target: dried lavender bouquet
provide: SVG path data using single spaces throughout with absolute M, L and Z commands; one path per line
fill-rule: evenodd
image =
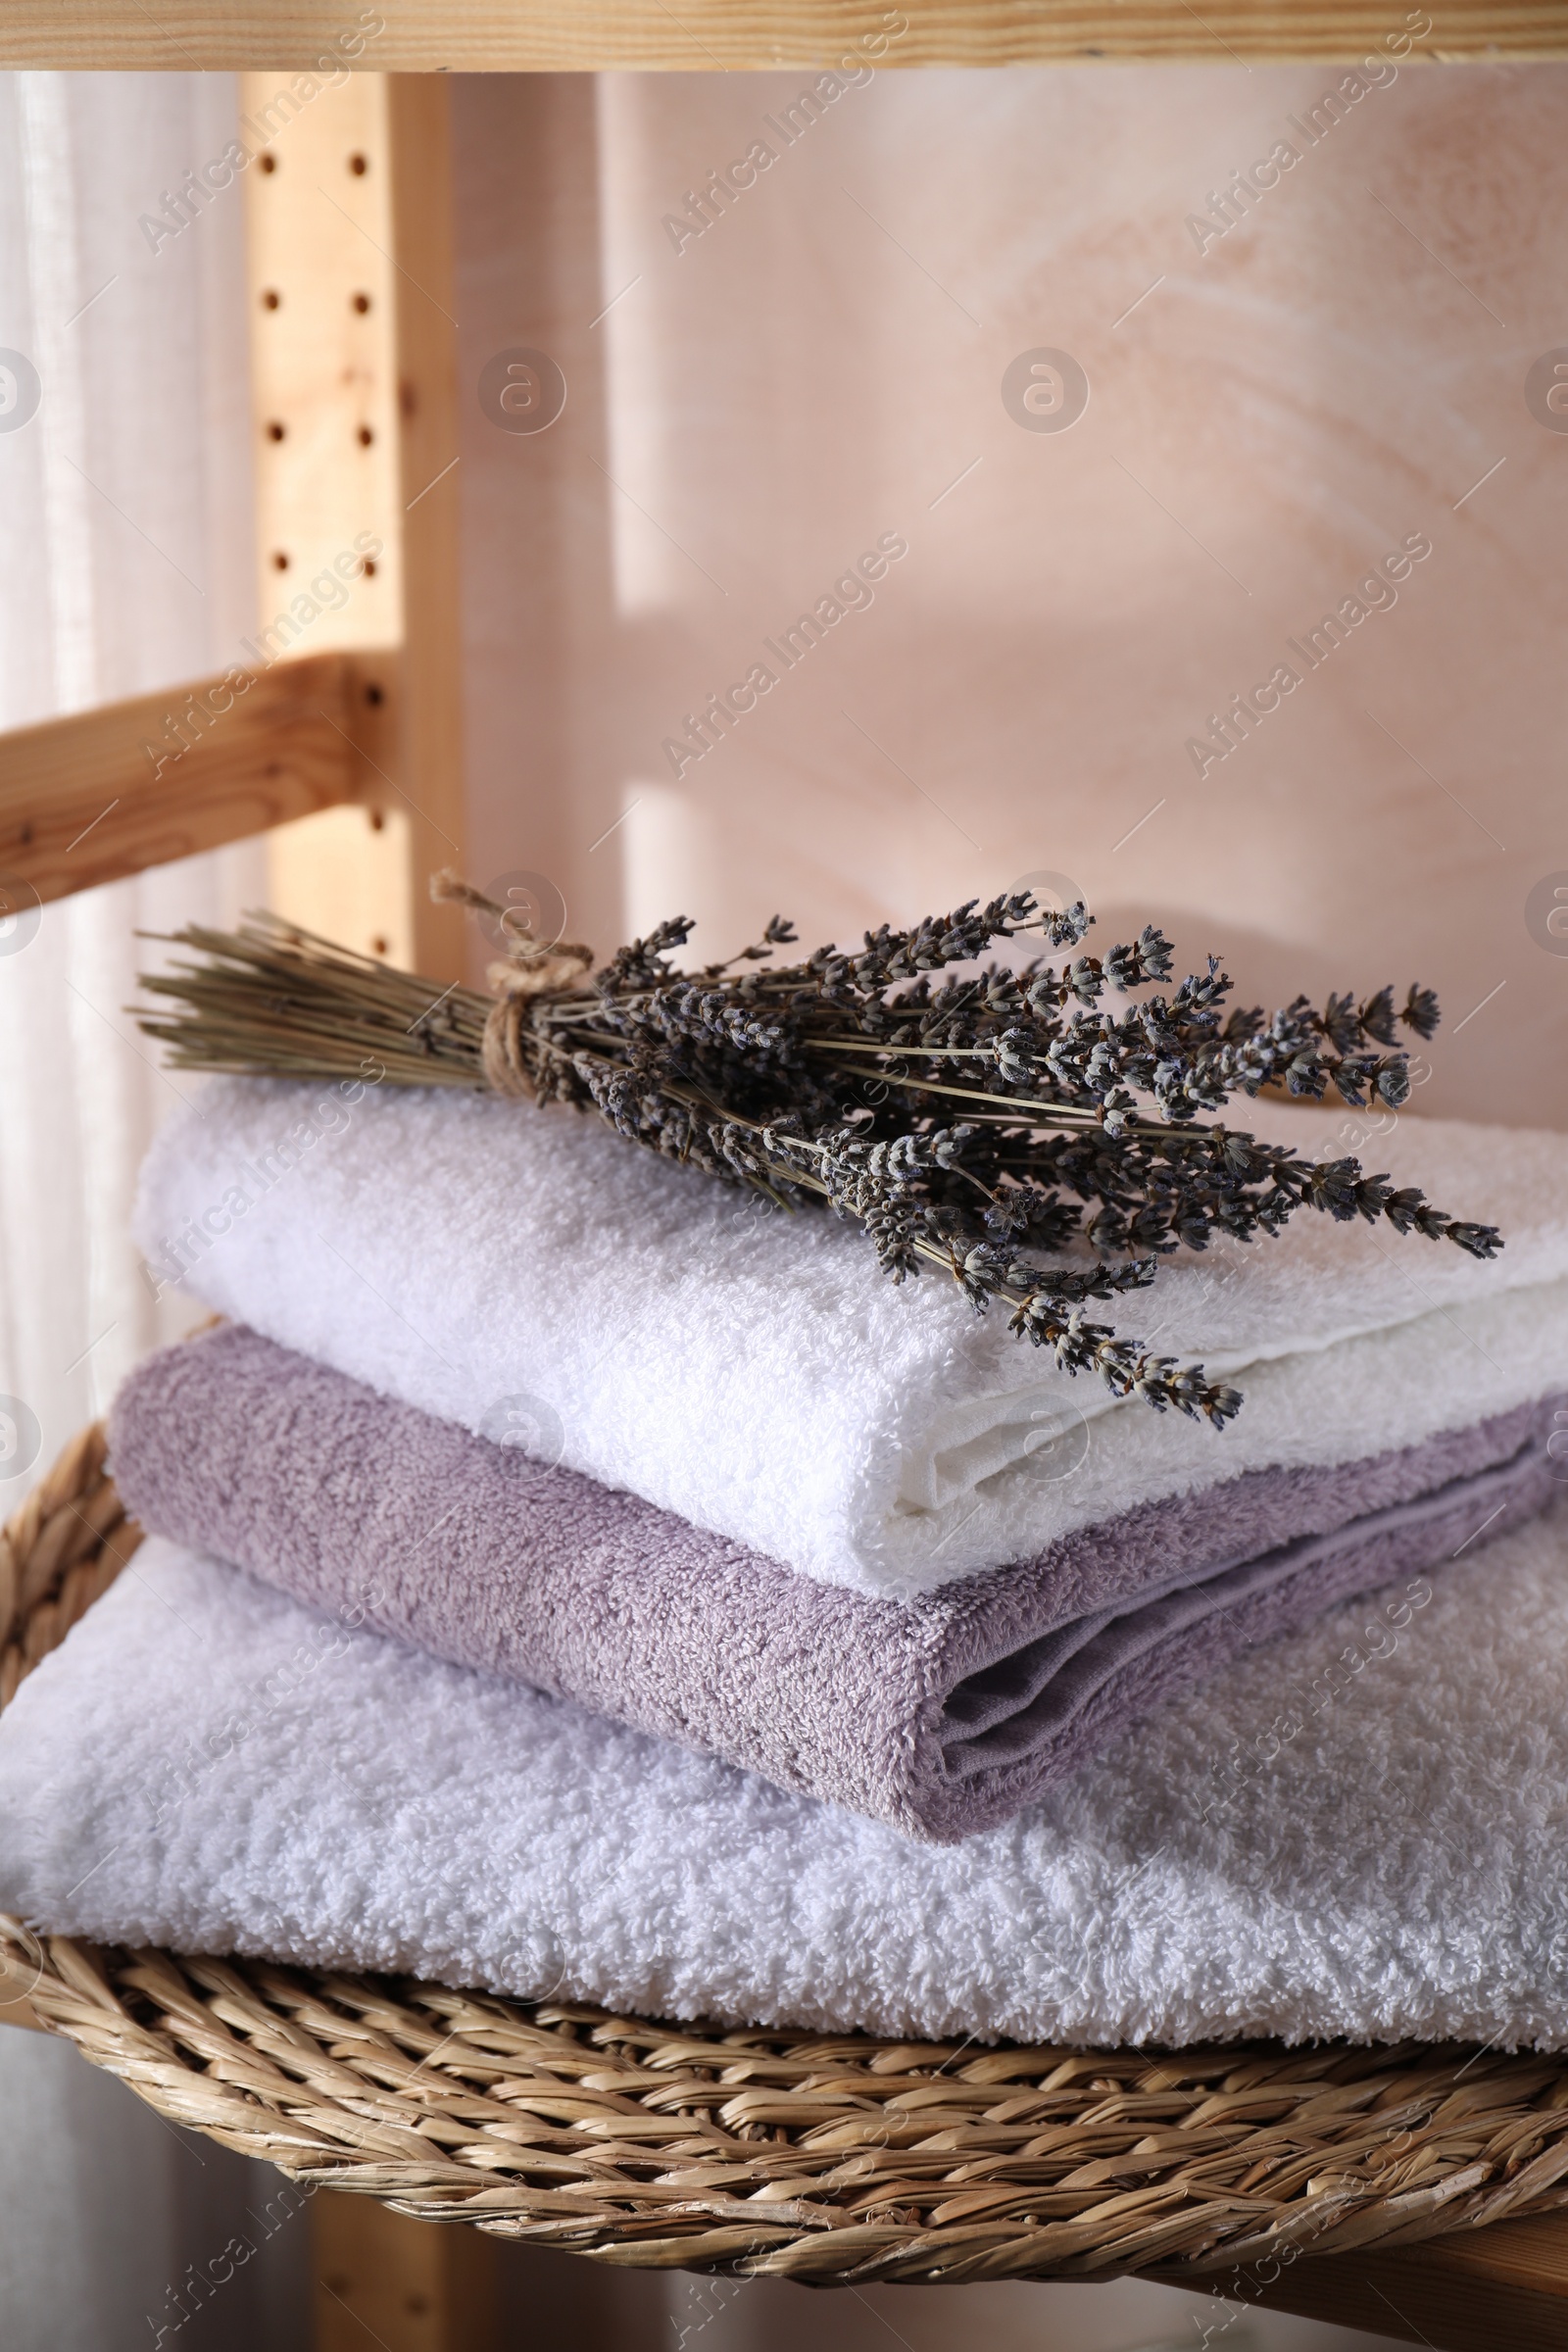
M 1050 1348 L 1066 1372 L 1095 1371 L 1112 1391 L 1222 1426 L 1243 1401 L 1237 1392 L 1087 1317 L 1085 1307 L 1151 1284 L 1160 1255 L 1227 1234 L 1243 1241 L 1276 1235 L 1300 1206 L 1447 1241 L 1484 1259 L 1502 1246 L 1494 1228 L 1458 1221 L 1348 1157 L 1316 1163 L 1201 1115 L 1261 1092 L 1399 1105 L 1410 1084 L 1398 1028 L 1428 1039 L 1440 1018 L 1431 991 L 1331 998 L 1320 1011 L 1303 996 L 1277 1012 L 1225 1007 L 1233 985 L 1217 964 L 1115 1012 L 1103 1003 L 1169 979 L 1174 951 L 1154 927 L 1107 954 L 940 978 L 1001 941 L 1037 933 L 1052 951 L 1078 949 L 1094 920 L 1081 904 L 1058 915 L 1022 893 L 866 936 L 858 953 L 824 947 L 793 965 L 773 960 L 796 933 L 775 917 L 759 943 L 691 974 L 671 964 L 694 925 L 678 917 L 594 969 L 590 949 L 536 941 L 507 910 L 447 872 L 431 888 L 497 920 L 510 952 L 489 969 L 493 997 L 406 975 L 264 914 L 231 935 L 192 926 L 173 936 L 203 958 L 142 979 L 148 993 L 179 1004 L 174 1018 L 140 1017 L 178 1067 L 315 1079 L 356 1074 L 370 1055 L 393 1083 L 461 1085 L 595 1110 L 625 1138 L 794 1207 L 815 1200 L 859 1222 L 895 1282 L 932 1266 L 958 1283 L 978 1312 L 1000 1303 L 1012 1331 Z

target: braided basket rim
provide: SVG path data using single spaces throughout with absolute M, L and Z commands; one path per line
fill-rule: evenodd
M 401 2212 L 572 2250 L 612 2264 L 780 2277 L 819 2285 L 1146 2276 L 1189 2282 L 1227 2272 L 1265 2282 L 1298 2256 L 1403 2243 L 1568 2203 L 1568 2057 L 1455 2047 L 1237 2044 L 1175 2052 L 912 2042 L 777 2029 L 735 2032 L 614 2015 L 586 2003 L 523 2001 L 420 1983 L 154 1950 L 102 1949 L 0 1916 L 0 1967 L 37 2018 L 169 2119 L 274 2165 L 298 2182 L 371 2194 Z M 101 1423 L 76 1437 L 0 1534 L 0 1707 L 107 1588 L 142 1540 L 108 1477 Z

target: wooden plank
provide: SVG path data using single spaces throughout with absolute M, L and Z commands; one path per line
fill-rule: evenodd
M 1433 2352 L 1493 2352 L 1505 2343 L 1511 2352 L 1559 2352 L 1568 2339 L 1568 2212 L 1512 2220 L 1389 2251 L 1302 2257 L 1259 2293 L 1256 2283 L 1221 2279 L 1216 2291 L 1239 2300 L 1433 2347 Z
M 497 2343 L 496 2241 L 466 2224 L 442 2225 L 412 2220 L 365 2196 L 323 2189 L 312 2202 L 315 2352 L 366 2352 L 366 2346 L 378 2342 L 386 2352 L 484 2352 Z
M 166 693 L 139 697 L 0 735 L 0 890 L 10 890 L 14 908 L 60 897 L 246 836 L 361 793 L 395 717 L 396 655 L 326 652 L 258 669 L 239 667 Z
M 392 239 L 384 75 L 361 74 L 294 109 L 278 101 L 275 75 L 241 76 L 241 132 L 254 157 L 245 178 L 258 615 L 306 615 L 309 645 L 396 645 L 402 626 Z M 389 754 L 363 807 L 333 808 L 273 831 L 267 844 L 269 904 L 310 928 L 407 967 L 414 956 L 406 807 L 395 782 L 396 729 L 386 730 Z M 345 549 L 363 554 L 366 566 L 347 598 L 331 595 L 332 567 Z
M 271 103 L 273 77 L 248 74 L 240 82 L 241 131 L 257 155 L 244 179 L 250 320 L 253 460 L 256 472 L 257 606 L 264 616 L 303 593 L 311 646 L 393 646 L 401 637 L 401 546 L 395 523 L 397 413 L 393 356 L 391 215 L 386 147 L 385 76 L 360 74 L 291 116 Z M 312 577 L 326 575 L 344 548 L 370 557 L 349 595 L 327 596 L 324 610 L 308 612 Z
M 897 10 L 874 0 L 688 0 L 674 12 L 652 0 L 385 0 L 356 15 L 330 0 L 178 0 L 149 12 L 135 0 L 97 0 L 89 12 L 71 0 L 10 0 L 0 19 L 0 64 L 17 67 L 261 69 L 317 75 L 352 61 L 383 71 L 573 70 L 624 69 L 695 71 L 832 65 L 848 48 L 902 18 L 908 24 L 887 59 L 901 66 L 963 66 L 1142 60 L 1279 62 L 1355 58 L 1403 22 L 1385 0 L 1322 0 L 1296 8 L 1283 0 L 1210 0 L 1198 12 L 1178 0 L 1130 0 L 1114 6 L 1075 0 L 904 0 Z M 1433 32 L 1424 52 L 1450 59 L 1558 57 L 1568 54 L 1568 23 L 1560 0 L 1432 0 Z
M 259 151 L 246 178 L 248 276 L 251 315 L 259 613 L 310 612 L 313 588 L 346 550 L 369 550 L 369 577 L 310 621 L 310 644 L 405 645 L 400 701 L 381 769 L 359 808 L 332 809 L 269 839 L 269 901 L 281 913 L 365 951 L 447 980 L 463 976 L 466 939 L 458 910 L 430 906 L 428 874 L 462 858 L 462 753 L 456 396 L 446 84 L 362 73 L 290 112 L 265 74 L 242 77 L 242 132 Z

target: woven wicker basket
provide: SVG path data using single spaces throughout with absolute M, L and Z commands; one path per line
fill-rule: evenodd
M 1396 2243 L 1568 2202 L 1568 2060 L 1446 2049 L 1239 2046 L 1171 2053 L 930 2044 L 664 2025 L 559 2002 L 539 2006 L 424 1984 L 318 1974 L 256 1962 L 97 1949 L 0 1921 L 0 1965 L 40 2020 L 166 2116 L 307 2182 L 366 2192 L 418 2218 L 460 2221 L 625 2265 L 738 2271 L 825 2284 L 1252 2272 L 1263 2279 L 1296 2255 Z M 141 1541 L 105 1473 L 101 1428 L 75 1441 L 0 1538 L 0 1704 L 106 1588 Z

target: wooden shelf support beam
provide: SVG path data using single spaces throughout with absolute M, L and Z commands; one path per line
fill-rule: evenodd
M 396 718 L 398 659 L 394 649 L 361 654 L 344 648 L 256 669 L 237 667 L 164 693 L 138 697 L 0 735 L 0 883 L 14 911 L 225 844 L 341 803 L 368 799 L 385 789 L 380 772 Z

